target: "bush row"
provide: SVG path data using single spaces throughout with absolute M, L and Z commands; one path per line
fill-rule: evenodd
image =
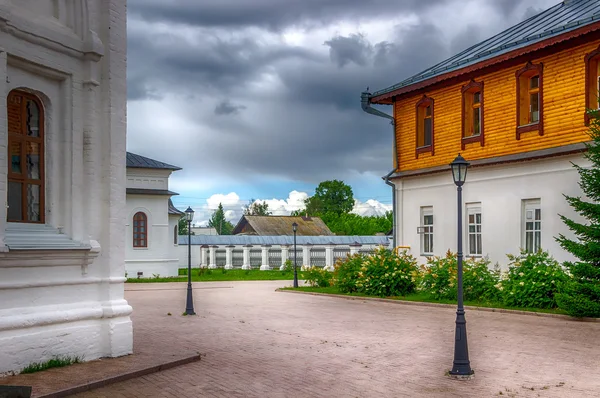
M 325 287 L 334 286 L 344 293 L 359 293 L 367 295 L 383 297 L 397 297 L 420 293 L 436 300 L 457 300 L 457 254 L 449 251 L 445 256 L 428 258 L 427 264 L 419 266 L 416 259 L 405 251 L 396 252 L 383 248 L 378 248 L 372 255 L 356 254 L 337 261 L 333 273 L 319 267 L 302 268 L 302 277 L 312 286 Z M 501 272 L 498 264 L 492 266 L 488 258 L 463 258 L 463 289 L 465 301 L 499 303 L 511 307 L 534 308 L 557 308 L 556 295 L 560 295 L 561 290 L 570 277 L 565 269 L 545 251 L 529 253 L 523 251 L 516 255 L 508 255 L 509 262 L 507 271 Z

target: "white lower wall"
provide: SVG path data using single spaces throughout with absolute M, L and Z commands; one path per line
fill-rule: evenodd
M 576 196 L 582 194 L 578 185 L 579 175 L 570 162 L 583 166 L 589 165 L 582 155 L 567 156 L 517 163 L 473 168 L 469 169 L 463 191 L 463 252 L 467 255 L 467 219 L 466 210 L 469 204 L 480 203 L 482 216 L 482 255 L 488 255 L 493 265 L 497 261 L 504 270 L 509 262 L 506 253 L 517 254 L 524 245 L 523 228 L 523 199 L 539 199 L 541 208 L 541 249 L 548 250 L 559 262 L 573 260 L 572 256 L 561 248 L 554 239 L 561 233 L 572 238 L 574 236 L 563 223 L 557 214 L 581 221 L 580 217 L 571 209 L 562 194 Z M 421 254 L 421 236 L 416 229 L 422 225 L 421 207 L 432 206 L 434 219 L 434 255 L 442 256 L 449 250 L 457 252 L 457 190 L 448 167 L 448 172 L 409 178 L 394 181 L 397 188 L 397 221 L 399 228 L 398 241 L 400 246 L 410 246 L 410 253 L 417 257 L 420 263 L 426 263 L 427 257 Z

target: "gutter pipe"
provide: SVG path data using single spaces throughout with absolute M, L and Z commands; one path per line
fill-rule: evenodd
M 396 188 L 394 183 L 389 180 L 390 176 L 395 173 L 397 166 L 396 138 L 395 121 L 394 117 L 371 107 L 370 99 L 371 97 L 371 93 L 369 93 L 368 90 L 361 93 L 361 107 L 364 112 L 377 116 L 389 119 L 393 129 L 393 134 L 394 142 L 393 140 L 394 154 L 394 169 L 385 176 L 383 178 L 384 182 L 392 188 L 392 203 L 393 225 L 393 232 L 392 242 L 394 250 L 398 246 L 397 237 L 396 199 Z

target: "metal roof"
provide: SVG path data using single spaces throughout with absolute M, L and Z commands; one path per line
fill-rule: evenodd
M 139 168 L 160 169 L 171 170 L 176 171 L 182 168 L 175 166 L 149 158 L 136 154 L 130 152 L 126 152 L 126 167 L 131 168 Z
M 169 190 L 159 189 L 134 188 L 126 188 L 126 194 L 137 195 L 166 195 L 164 196 L 180 195 L 177 193 Z
M 451 72 L 457 71 L 461 69 L 520 48 L 523 48 L 542 41 L 600 21 L 600 0 L 566 0 L 492 37 L 469 48 L 440 63 L 429 68 L 391 87 L 373 93 L 372 98 L 381 95 Z
M 176 208 L 173 203 L 171 199 L 169 197 L 168 206 L 168 213 L 171 215 L 178 215 L 180 216 L 185 214 L 185 213 Z
M 297 236 L 304 235 L 318 236 L 321 235 L 334 235 L 320 217 L 287 216 L 259 216 L 243 215 L 231 234 L 240 234 L 244 230 L 246 226 L 250 226 L 245 233 L 267 236 L 293 235 L 292 224 L 297 222 Z
M 293 245 L 294 241 L 292 236 L 267 236 L 245 235 L 191 235 L 191 241 L 192 245 L 249 245 L 257 246 L 266 245 Z M 389 238 L 385 236 L 297 236 L 296 241 L 297 245 L 309 244 L 318 245 L 326 245 L 332 243 L 338 245 L 348 245 L 356 243 L 363 245 L 389 245 Z M 188 235 L 180 235 L 178 241 L 180 245 L 188 245 Z

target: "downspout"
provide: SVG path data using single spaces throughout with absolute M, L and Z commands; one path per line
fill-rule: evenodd
M 392 242 L 394 248 L 398 247 L 397 236 L 396 200 L 396 188 L 394 183 L 390 181 L 389 177 L 397 171 L 397 157 L 398 155 L 396 149 L 396 136 L 395 121 L 394 117 L 371 107 L 370 99 L 372 95 L 367 91 L 363 91 L 361 94 L 361 109 L 367 113 L 389 119 L 393 129 L 394 169 L 385 176 L 383 178 L 385 183 L 391 187 L 392 187 L 392 203 L 393 225 L 393 233 Z

